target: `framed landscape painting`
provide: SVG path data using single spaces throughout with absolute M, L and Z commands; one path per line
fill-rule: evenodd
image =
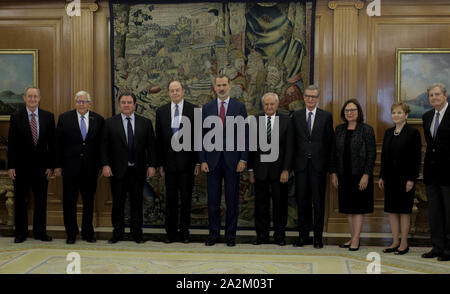
M 10 115 L 14 113 L 18 109 L 24 105 L 23 94 L 24 89 L 29 86 L 38 86 L 38 49 L 0 49 L 0 120 L 9 120 Z
M 427 92 L 427 87 L 434 83 L 441 83 L 448 87 L 450 78 L 450 48 L 407 48 L 398 48 L 396 51 L 396 101 L 402 101 L 407 103 L 410 107 L 411 111 L 408 116 L 408 123 L 418 124 L 422 124 L 422 115 L 433 107 L 429 103 Z

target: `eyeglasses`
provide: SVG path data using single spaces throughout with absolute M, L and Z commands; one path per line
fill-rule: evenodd
M 347 113 L 352 113 L 357 111 L 359 109 L 345 109 L 344 112 Z
M 76 103 L 81 104 L 86 104 L 90 102 L 91 101 L 85 100 L 76 100 Z
M 304 95 L 304 99 L 315 99 L 319 97 L 319 95 L 311 96 L 313 95 Z

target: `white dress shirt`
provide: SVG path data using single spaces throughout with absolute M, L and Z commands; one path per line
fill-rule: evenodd
M 182 99 L 178 104 L 178 108 L 179 114 L 177 126 L 173 125 L 175 116 L 176 104 L 173 102 L 171 102 L 171 127 L 173 128 L 177 128 L 179 129 L 180 124 L 183 111 L 184 99 Z

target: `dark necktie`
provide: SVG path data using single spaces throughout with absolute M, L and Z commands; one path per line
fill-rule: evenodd
M 34 143 L 34 145 L 37 145 L 38 138 L 37 125 L 37 124 L 34 112 L 33 114 L 32 112 L 31 116 L 30 127 L 31 127 L 32 135 Z
M 436 112 L 435 117 L 435 121 L 433 133 L 433 138 L 435 138 L 438 130 L 439 124 L 439 119 L 440 113 L 438 112 Z
M 133 130 L 130 117 L 125 118 L 128 120 L 127 126 L 128 144 L 128 162 L 134 164 L 135 161 L 134 156 L 134 137 Z
M 225 121 L 225 109 L 224 104 L 226 103 L 222 101 L 221 104 L 220 109 L 220 113 L 219 115 L 222 122 L 222 126 L 224 127 Z
M 179 111 L 178 104 L 174 105 L 176 106 L 175 110 L 174 117 L 172 125 L 172 129 L 174 134 L 179 130 Z
M 309 134 L 311 134 L 312 130 L 312 118 L 313 112 L 309 112 L 308 115 L 308 119 L 307 121 Z
M 271 116 L 268 116 L 267 125 L 267 143 L 270 144 L 271 142 Z

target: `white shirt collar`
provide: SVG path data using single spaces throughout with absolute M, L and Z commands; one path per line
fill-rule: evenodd
M 30 108 L 29 110 L 27 106 L 26 109 L 29 117 L 33 112 L 37 117 L 38 115 L 38 108 L 35 109 L 35 111 L 31 111 Z
M 89 118 L 89 111 L 88 111 L 83 115 L 85 119 Z M 78 118 L 81 119 L 81 114 L 77 111 L 76 111 Z
M 228 104 L 230 100 L 230 96 L 228 96 L 228 98 L 224 100 L 225 104 L 225 105 L 229 105 Z M 220 106 L 220 103 L 223 101 L 219 98 L 217 98 L 217 101 Z
M 127 116 L 125 114 L 121 113 L 122 119 L 124 122 L 126 120 Z M 135 118 L 134 112 L 128 117 L 130 117 L 133 122 Z
M 184 99 L 183 99 L 177 104 L 175 104 L 172 100 L 171 105 L 171 109 L 175 109 L 175 105 L 178 105 L 179 109 L 182 108 L 183 108 L 184 103 Z
M 439 111 L 440 115 L 440 117 L 444 117 L 442 116 L 444 115 L 447 108 L 448 108 L 448 104 L 450 103 L 446 102 L 446 105 Z M 438 112 L 435 108 L 435 115 L 436 113 L 437 112 Z
M 306 114 L 308 117 L 310 111 L 311 113 L 312 111 L 314 117 L 316 115 L 317 107 L 317 106 L 311 111 L 306 108 Z

